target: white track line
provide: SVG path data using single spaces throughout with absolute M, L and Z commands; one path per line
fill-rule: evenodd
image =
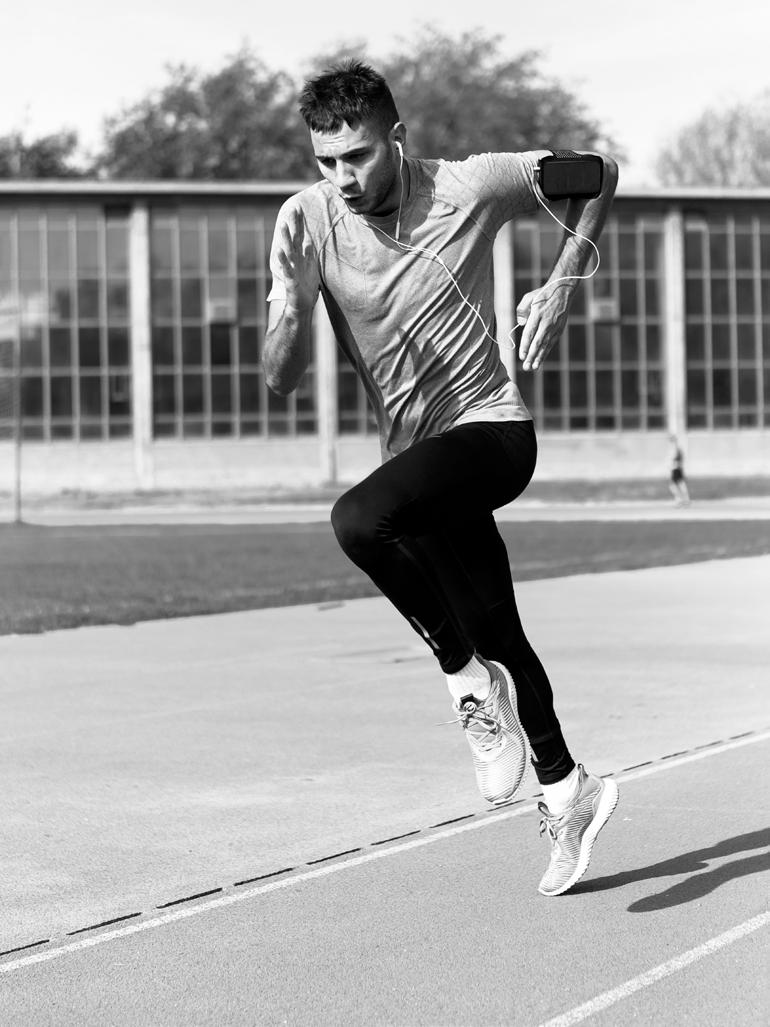
M 420 838 L 387 847 L 265 884 L 197 904 L 130 925 L 22 957 L 0 964 L 0 974 L 6 974 L 22 968 L 53 959 L 168 924 L 173 923 L 216 909 L 244 902 L 264 894 L 292 887 L 305 882 L 318 879 L 378 860 L 409 851 L 516 817 L 536 809 L 537 801 L 495 814 L 485 815 L 480 819 L 431 833 Z M 644 767 L 617 774 L 614 778 L 620 782 L 638 779 L 744 746 L 770 740 L 770 730 L 719 744 Z
M 539 1027 L 570 1027 L 607 1008 L 666 977 L 671 975 L 757 930 L 770 924 L 770 911 L 758 915 L 718 936 L 663 963 L 613 989 L 607 991 L 565 1013 L 543 1023 Z

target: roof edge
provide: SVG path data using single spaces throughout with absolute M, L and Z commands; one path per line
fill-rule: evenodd
M 52 196 L 135 197 L 139 198 L 166 197 L 220 197 L 289 196 L 316 183 L 320 180 L 292 180 L 212 181 L 56 179 L 14 180 L 0 180 L 0 196 Z M 655 200 L 673 202 L 688 202 L 701 200 L 770 201 L 770 188 L 674 187 L 625 186 L 621 182 L 615 196 L 620 199 Z
M 99 197 L 118 195 L 123 196 L 129 195 L 138 197 L 191 195 L 224 196 L 290 195 L 312 185 L 312 181 L 227 181 L 126 180 L 65 179 L 37 179 L 33 180 L 0 180 L 0 195 L 21 195 L 60 196 L 88 195 Z

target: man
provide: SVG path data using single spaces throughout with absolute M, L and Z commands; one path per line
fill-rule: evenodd
M 669 434 L 670 452 L 669 462 L 670 464 L 669 489 L 677 506 L 685 506 L 690 504 L 690 497 L 684 471 L 684 455 L 676 434 Z
M 311 357 L 311 316 L 320 291 L 339 344 L 359 374 L 377 416 L 384 464 L 336 502 L 331 520 L 342 549 L 367 574 L 431 647 L 441 666 L 472 753 L 478 785 L 485 798 L 496 805 L 512 799 L 526 770 L 528 740 L 543 795 L 541 828 L 551 839 L 551 860 L 538 889 L 545 895 L 562 894 L 585 873 L 594 839 L 616 805 L 617 785 L 587 773 L 571 757 L 554 710 L 550 682 L 523 630 L 517 609 L 506 550 L 492 512 L 516 498 L 527 486 L 535 467 L 536 443 L 532 420 L 503 366 L 493 332 L 492 248 L 496 233 L 505 222 L 538 208 L 534 174 L 537 161 L 551 151 L 479 155 L 457 162 L 404 157 L 407 134 L 385 80 L 366 65 L 351 60 L 307 82 L 299 102 L 323 180 L 286 201 L 279 214 L 271 253 L 272 287 L 263 363 L 269 387 L 283 396 L 295 389 Z M 567 232 L 548 283 L 522 298 L 516 314 L 523 327 L 519 350 L 524 370 L 537 370 L 563 330 L 577 279 L 586 267 L 590 245 Z M 586 239 L 598 239 L 616 186 L 617 166 L 605 157 L 602 192 L 595 200 L 569 203 L 566 223 Z

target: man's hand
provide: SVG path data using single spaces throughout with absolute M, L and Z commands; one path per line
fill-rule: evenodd
M 317 299 L 320 282 L 317 256 L 312 242 L 305 228 L 303 217 L 299 211 L 293 210 L 289 219 L 280 225 L 279 246 L 276 254 L 283 276 L 286 294 L 286 305 L 290 310 L 305 312 L 312 309 Z
M 561 335 L 566 325 L 571 294 L 571 290 L 562 283 L 547 285 L 523 295 L 517 307 L 517 323 L 524 326 L 519 343 L 519 354 L 524 370 L 538 369 L 549 352 Z
M 285 289 L 285 299 L 273 299 L 269 305 L 267 329 L 263 352 L 263 365 L 267 386 L 279 395 L 287 395 L 296 388 L 310 361 L 312 350 L 312 321 L 314 308 L 318 298 L 320 283 L 318 257 L 300 211 L 294 209 L 277 229 L 273 251 L 279 265 Z

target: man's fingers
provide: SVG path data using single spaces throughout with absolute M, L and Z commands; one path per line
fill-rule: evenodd
M 539 368 L 547 353 L 551 347 L 552 340 L 547 330 L 539 326 L 530 339 L 527 349 L 522 355 L 524 370 L 535 370 Z
M 280 245 L 277 250 L 279 258 L 283 262 L 288 261 L 293 252 L 293 242 L 289 226 L 283 222 L 280 228 Z
M 304 222 L 298 211 L 291 211 L 281 225 L 280 232 L 282 245 L 285 250 L 302 252 L 304 240 Z
M 281 248 L 277 248 L 276 253 L 278 262 L 284 272 L 291 272 L 293 265 L 286 251 Z
M 522 361 L 526 363 L 527 358 L 531 358 L 538 332 L 539 325 L 534 318 L 529 317 L 522 330 L 522 334 L 519 346 L 519 356 Z
M 280 232 L 281 248 L 293 267 L 298 267 L 307 264 L 315 259 L 315 252 L 313 242 L 311 237 L 305 228 L 304 220 L 299 212 L 293 210 L 281 225 Z
M 533 346 L 524 365 L 524 370 L 537 370 L 540 366 L 545 354 L 545 348 L 542 343 L 540 343 Z
M 523 356 L 523 369 L 528 370 L 532 369 L 539 350 L 538 340 L 535 338 L 531 340 L 527 349 Z
M 294 235 L 295 235 L 302 231 L 304 220 L 302 217 L 301 213 L 297 208 L 293 208 L 288 213 L 286 221 L 290 226 Z

